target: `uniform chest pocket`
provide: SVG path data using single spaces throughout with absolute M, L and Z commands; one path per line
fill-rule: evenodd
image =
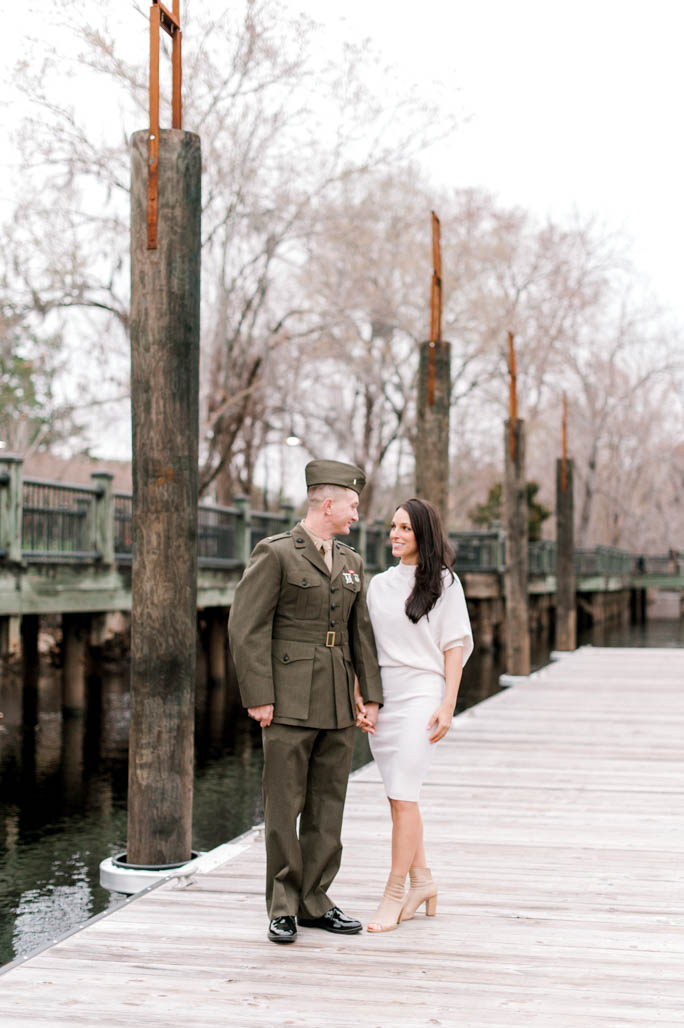
M 288 591 L 294 607 L 294 615 L 297 619 L 312 620 L 320 617 L 323 597 L 323 591 L 320 582 L 305 575 L 288 574 Z
M 343 596 L 343 608 L 345 618 L 349 617 L 354 602 L 361 588 L 360 580 L 353 580 L 350 582 L 342 581 L 343 588 L 342 592 Z

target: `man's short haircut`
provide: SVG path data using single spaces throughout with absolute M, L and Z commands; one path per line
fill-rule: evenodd
M 309 509 L 319 509 L 325 499 L 329 497 L 335 499 L 343 498 L 347 493 L 353 491 L 343 486 L 328 484 L 310 486 L 307 491 L 307 501 Z

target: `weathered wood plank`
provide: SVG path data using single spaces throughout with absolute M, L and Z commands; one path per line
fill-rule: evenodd
M 684 1021 L 684 818 L 684 760 L 678 730 L 684 708 L 684 651 L 592 650 L 587 648 L 460 716 L 440 749 L 422 797 L 428 853 L 441 890 L 437 918 L 418 917 L 395 932 L 344 939 L 302 928 L 295 946 L 277 947 L 267 942 L 263 893 L 264 857 L 260 839 L 230 863 L 193 879 L 189 887 L 166 885 L 143 896 L 6 973 L 0 981 L 0 1018 L 4 1028 L 95 1025 L 159 1028 L 181 1021 L 192 1028 L 231 1024 L 264 1028 L 276 1025 L 421 1028 L 436 1024 L 488 1028 L 627 1028 L 681 1025 Z M 334 893 L 340 905 L 367 920 L 372 914 L 387 871 L 390 822 L 376 768 L 370 765 L 352 779 L 345 820 L 343 865 Z

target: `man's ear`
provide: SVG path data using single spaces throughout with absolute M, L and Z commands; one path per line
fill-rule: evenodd
M 328 496 L 322 501 L 321 509 L 324 514 L 329 514 L 331 511 L 334 502 L 332 497 Z

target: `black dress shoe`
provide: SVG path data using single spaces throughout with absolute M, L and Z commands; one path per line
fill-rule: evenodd
M 356 934 L 362 930 L 362 926 L 361 922 L 346 915 L 337 907 L 333 907 L 320 917 L 311 919 L 299 917 L 297 919 L 299 925 L 304 927 L 319 928 L 333 933 L 342 934 Z
M 290 943 L 295 941 L 297 930 L 296 924 L 294 916 L 282 916 L 271 920 L 269 925 L 268 936 L 270 941 L 278 943 Z

